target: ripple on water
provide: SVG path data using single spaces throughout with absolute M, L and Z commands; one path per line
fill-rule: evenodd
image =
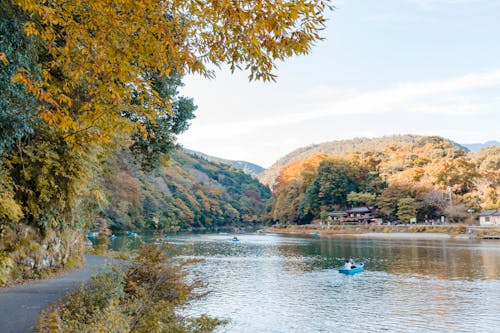
M 188 314 L 204 313 L 231 320 L 227 326 L 220 328 L 219 332 L 428 332 L 500 332 L 500 282 L 498 278 L 500 254 L 497 248 L 464 245 L 446 241 L 409 243 L 380 241 L 326 240 L 299 239 L 295 242 L 288 237 L 283 240 L 278 236 L 256 238 L 241 236 L 242 243 L 235 246 L 226 243 L 225 239 L 216 237 L 205 243 L 202 239 L 194 240 L 191 251 L 186 257 L 205 259 L 191 268 L 192 275 L 200 277 L 207 282 L 212 293 L 206 298 L 194 303 Z M 364 273 L 351 276 L 340 275 L 336 269 L 349 254 L 366 261 L 367 267 Z

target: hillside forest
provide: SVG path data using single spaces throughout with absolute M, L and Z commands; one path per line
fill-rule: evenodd
M 403 137 L 403 143 L 398 136 L 393 139 L 393 143 L 387 138 L 373 140 L 371 150 L 365 147 L 370 145 L 370 139 L 362 140 L 365 148 L 357 150 L 350 148 L 357 142 L 344 143 L 344 153 L 335 155 L 319 154 L 292 162 L 281 169 L 273 187 L 272 219 L 283 223 L 306 224 L 315 219 L 324 220 L 327 216 L 328 212 L 362 206 L 376 207 L 375 215 L 389 221 L 400 220 L 408 222 L 415 217 L 418 221 L 438 220 L 444 215 L 448 222 L 462 222 L 471 220 L 474 212 L 500 207 L 500 146 L 485 148 L 477 153 L 470 153 L 464 148 L 440 137 Z M 415 142 L 407 143 L 408 138 Z

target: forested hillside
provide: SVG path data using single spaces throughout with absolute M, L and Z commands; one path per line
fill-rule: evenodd
M 259 222 L 271 194 L 268 188 L 249 175 L 229 165 L 210 161 L 182 150 L 171 152 L 171 159 L 163 161 L 158 168 L 150 172 L 142 172 L 129 152 L 123 151 L 116 153 L 108 164 L 108 171 L 102 182 L 108 197 L 107 203 L 100 212 L 100 220 L 104 219 L 112 230 L 143 229 L 211 228 L 223 226 L 244 226 L 254 222 Z
M 423 136 L 413 135 L 396 135 L 392 136 L 386 136 L 378 138 L 358 138 L 347 140 L 332 141 L 300 148 L 295 150 L 281 158 L 269 168 L 259 175 L 260 182 L 272 186 L 281 169 L 287 165 L 293 162 L 304 160 L 319 154 L 340 155 L 344 155 L 355 152 L 365 152 L 381 151 L 390 145 L 398 145 L 409 144 L 417 142 Z M 454 145 L 467 151 L 467 149 L 455 143 L 451 143 Z
M 414 143 L 403 144 L 399 143 L 387 144 L 383 150 L 376 146 L 371 151 L 366 144 L 364 149 L 341 155 L 333 155 L 321 154 L 291 163 L 282 169 L 273 188 L 273 217 L 275 221 L 295 223 L 308 223 L 314 219 L 325 218 L 327 212 L 355 206 L 374 206 L 378 208 L 378 215 L 387 219 L 395 219 L 408 220 L 415 217 L 421 221 L 428 219 L 436 219 L 443 215 L 451 222 L 463 221 L 471 217 L 471 213 L 484 209 L 498 209 L 500 205 L 500 147 L 485 148 L 476 154 L 467 152 L 446 140 L 438 137 L 422 137 L 417 139 L 412 136 L 411 140 L 416 139 Z

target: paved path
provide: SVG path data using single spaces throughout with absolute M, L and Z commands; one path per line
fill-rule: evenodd
M 108 262 L 108 258 L 88 255 L 86 258 L 86 263 L 84 267 L 69 273 L 54 278 L 32 281 L 22 285 L 5 288 L 0 288 L 0 333 L 24 333 L 33 332 L 41 309 L 51 302 L 59 298 L 66 292 L 80 286 L 83 282 L 87 281 L 94 275 Z

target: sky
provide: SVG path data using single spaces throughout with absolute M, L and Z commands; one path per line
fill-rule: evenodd
M 334 0 L 336 9 L 328 15 L 327 27 L 323 33 L 325 40 L 317 44 L 309 55 L 291 58 L 277 66 L 277 83 L 248 82 L 248 72 L 231 73 L 221 68 L 212 80 L 194 76 L 185 77 L 182 94 L 193 98 L 198 109 L 189 129 L 178 138 L 184 147 L 222 158 L 247 161 L 266 167 L 294 149 L 317 143 L 359 137 L 375 137 L 398 134 L 440 135 L 460 143 L 474 143 L 500 139 L 500 0 Z

